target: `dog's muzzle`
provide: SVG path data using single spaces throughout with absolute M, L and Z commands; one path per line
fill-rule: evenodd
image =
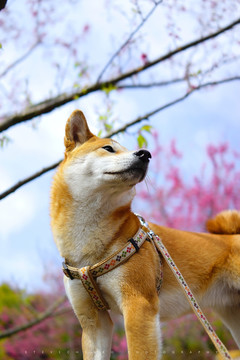
M 138 171 L 136 172 L 140 172 L 141 177 L 140 178 L 140 182 L 145 178 L 148 167 L 149 161 L 151 157 L 152 157 L 150 152 L 148 150 L 142 149 L 132 154 L 136 157 L 133 166 L 132 164 L 132 169 Z
M 142 149 L 138 151 L 133 154 L 138 157 L 143 163 L 147 163 L 147 164 L 149 163 L 149 159 L 152 158 L 151 154 L 148 150 Z
M 118 171 L 109 171 L 104 173 L 104 174 L 113 175 L 121 175 L 123 180 L 131 179 L 135 179 L 138 181 L 136 182 L 141 182 L 145 177 L 148 167 L 149 159 L 152 157 L 150 152 L 148 150 L 142 149 L 138 151 L 131 154 L 134 156 L 134 157 L 132 162 L 130 166 L 122 170 Z

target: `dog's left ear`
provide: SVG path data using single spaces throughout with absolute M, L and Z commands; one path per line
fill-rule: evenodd
M 75 110 L 68 119 L 65 130 L 65 136 L 64 141 L 66 149 L 66 151 L 70 151 L 78 144 L 82 144 L 94 136 L 89 129 L 86 119 L 82 111 L 78 110 Z

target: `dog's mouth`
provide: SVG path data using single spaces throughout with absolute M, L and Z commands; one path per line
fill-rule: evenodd
M 149 161 L 150 157 L 151 158 L 151 154 L 146 150 L 142 149 L 132 154 L 134 156 L 133 157 L 130 164 L 126 165 L 125 169 L 123 164 L 123 169 L 118 170 L 114 171 L 105 171 L 104 174 L 108 175 L 113 176 L 113 179 L 119 180 L 123 182 L 129 183 L 130 185 L 134 185 L 144 180 L 145 177 L 147 172 Z
M 129 179 L 127 178 L 135 179 L 139 182 L 141 182 L 145 177 L 147 171 L 147 167 L 130 167 L 130 168 L 123 170 L 120 171 L 106 172 L 104 174 L 116 176 L 117 175 L 119 175 L 125 180 Z

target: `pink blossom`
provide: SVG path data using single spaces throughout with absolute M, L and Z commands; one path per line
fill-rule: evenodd
M 83 32 L 84 34 L 88 33 L 90 29 L 90 25 L 89 24 L 85 24 L 85 26 L 83 28 Z
M 178 156 L 180 152 L 176 148 L 174 140 L 170 145 L 170 154 L 167 148 L 162 147 L 159 143 L 159 139 L 155 135 L 154 142 L 155 147 L 152 152 L 153 156 L 149 177 L 151 181 L 147 191 L 143 187 L 143 183 L 138 191 L 138 198 L 141 199 L 139 212 L 147 217 L 150 220 L 169 226 L 181 229 L 194 231 L 205 231 L 205 221 L 219 211 L 230 208 L 240 209 L 240 199 L 238 195 L 240 188 L 240 164 L 239 159 L 226 143 L 215 145 L 210 144 L 207 148 L 207 159 L 203 166 L 199 166 L 199 174 L 192 174 L 192 177 L 186 179 L 181 169 L 181 163 L 184 159 Z M 161 152 L 156 151 L 161 146 Z M 148 209 L 145 215 L 145 209 Z
M 174 138 L 170 143 L 170 151 L 172 155 L 178 158 L 181 158 L 182 156 L 182 155 L 178 149 L 176 147 L 176 141 Z
M 141 59 L 144 64 L 144 65 L 148 63 L 148 58 L 146 53 L 142 53 L 141 55 Z

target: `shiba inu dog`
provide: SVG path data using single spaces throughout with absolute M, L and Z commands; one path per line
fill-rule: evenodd
M 98 138 L 90 132 L 86 119 L 81 111 L 75 110 L 67 121 L 65 136 L 65 156 L 54 177 L 51 194 L 51 222 L 54 238 L 60 254 L 68 265 L 79 268 L 95 264 L 110 256 L 125 244 L 136 234 L 140 226 L 139 219 L 131 210 L 131 203 L 135 193 L 135 185 L 144 179 L 151 155 L 147 150 L 129 151 L 114 140 Z M 159 295 L 156 289 L 160 268 L 159 256 L 151 242 L 145 241 L 137 253 L 127 261 L 97 279 L 97 284 L 111 311 L 98 310 L 80 279 L 74 279 L 64 276 L 64 281 L 66 292 L 83 331 L 82 336 L 83 355 L 85 360 L 110 359 L 113 324 L 110 316 L 111 312 L 123 314 L 129 355 L 130 360 L 152 360 L 161 358 L 161 337 L 160 320 L 165 321 L 190 312 L 190 306 L 166 262 L 163 261 L 163 281 Z M 240 346 L 240 212 L 226 210 L 207 222 L 207 227 L 210 233 L 195 233 L 175 230 L 150 223 L 151 229 L 160 237 L 191 288 L 201 307 L 210 307 L 215 311 L 230 330 L 236 342 Z

